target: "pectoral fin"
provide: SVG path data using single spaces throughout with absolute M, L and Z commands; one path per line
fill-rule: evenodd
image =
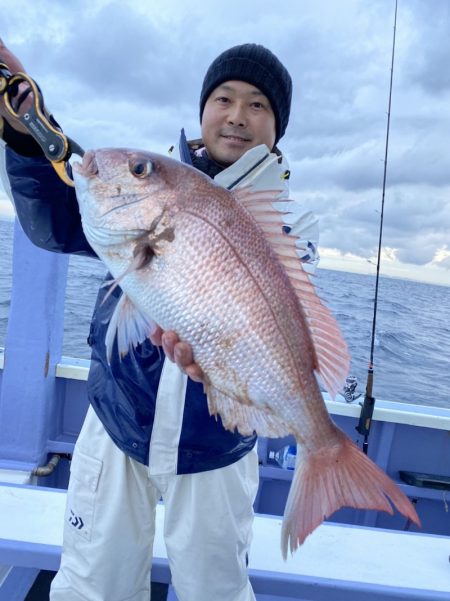
M 117 346 L 120 357 L 124 357 L 128 352 L 131 347 L 135 347 L 151 335 L 157 329 L 157 324 L 134 305 L 132 301 L 123 293 L 118 303 L 111 318 L 107 331 L 105 340 L 108 363 L 110 361 L 114 341 L 117 337 Z

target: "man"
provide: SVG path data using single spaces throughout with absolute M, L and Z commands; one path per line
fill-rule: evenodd
M 161 496 L 165 504 L 164 534 L 174 587 L 180 601 L 249 601 L 255 599 L 245 567 L 251 539 L 252 507 L 258 484 L 258 463 L 255 448 L 256 437 L 226 431 L 219 420 L 209 416 L 200 367 L 194 362 L 190 347 L 179 340 L 175 332 L 157 331 L 150 340 L 134 349 L 121 361 L 114 355 L 109 365 L 105 355 L 105 335 L 108 322 L 121 295 L 119 286 L 108 297 L 105 288 L 100 289 L 89 336 L 92 353 L 88 387 L 90 407 L 75 448 L 71 468 L 61 567 L 52 584 L 51 601 L 149 601 L 150 592 L 150 572 L 155 523 L 155 507 Z M 208 68 L 199 98 L 202 140 L 188 145 L 183 132 L 180 141 L 180 157 L 228 188 L 244 183 L 263 188 L 287 187 L 288 169 L 276 145 L 285 132 L 289 117 L 292 85 L 288 71 L 270 51 L 258 44 L 241 44 L 222 53 Z M 18 218 L 31 241 L 49 251 L 94 254 L 82 232 L 75 192 L 60 181 L 36 144 L 2 108 L 7 170 Z M 297 243 L 304 263 L 316 263 L 316 224 L 309 221 L 311 236 Z M 0 46 L 0 58 L 13 72 L 24 69 L 5 47 Z M 301 217 L 285 229 L 299 235 L 305 220 Z M 82 517 L 84 526 L 80 531 L 70 524 L 73 515 Z M 271 150 L 280 156 L 274 162 Z M 164 355 L 176 363 L 165 361 Z

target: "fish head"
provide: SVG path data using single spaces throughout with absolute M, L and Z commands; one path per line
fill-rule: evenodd
M 177 199 L 175 190 L 179 189 L 182 174 L 177 161 L 156 154 L 143 151 L 115 148 L 86 151 L 81 163 L 74 163 L 73 168 L 74 182 L 85 234 L 92 247 L 98 252 L 101 247 L 115 245 L 151 235 L 160 236 L 161 230 L 170 226 L 170 222 L 177 209 Z

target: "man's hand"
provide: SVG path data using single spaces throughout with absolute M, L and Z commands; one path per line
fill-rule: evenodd
M 199 365 L 194 362 L 192 349 L 188 343 L 180 341 L 178 335 L 172 331 L 164 331 L 158 326 L 156 330 L 150 337 L 152 344 L 163 347 L 164 352 L 167 358 L 176 363 L 178 367 L 190 377 L 193 381 L 200 382 L 204 381 L 204 375 Z
M 6 64 L 12 74 L 19 72 L 25 72 L 25 68 L 18 58 L 6 47 L 2 39 L 0 37 L 0 61 Z
M 4 44 L 0 37 L 0 61 L 8 66 L 9 71 L 13 74 L 20 72 L 26 72 L 22 64 L 19 60 Z M 6 108 L 3 95 L 0 95 L 0 115 L 4 117 L 13 128 L 22 133 L 29 134 L 28 130 L 25 127 L 18 119 L 11 115 Z M 28 84 L 24 82 L 19 84 L 19 94 L 23 92 L 28 86 Z M 29 97 L 24 103 L 24 109 L 31 104 L 31 98 Z

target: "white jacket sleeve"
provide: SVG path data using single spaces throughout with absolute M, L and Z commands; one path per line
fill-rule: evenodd
M 8 197 L 12 200 L 12 197 L 9 180 L 7 174 L 5 161 L 6 157 L 5 148 L 5 142 L 0 138 L 0 181 Z

